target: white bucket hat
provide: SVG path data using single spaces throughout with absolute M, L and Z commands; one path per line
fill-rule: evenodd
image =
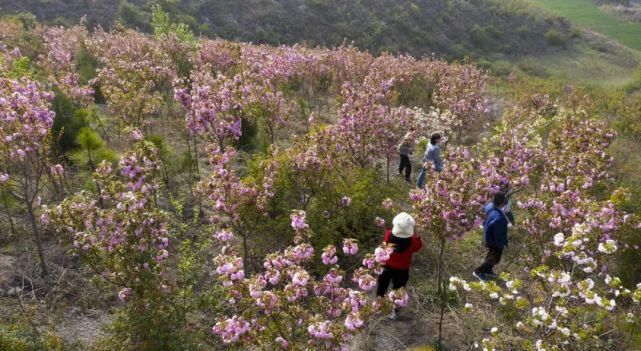
M 413 236 L 414 232 L 415 220 L 408 213 L 402 212 L 395 216 L 393 220 L 393 225 L 392 234 L 399 238 L 409 238 Z

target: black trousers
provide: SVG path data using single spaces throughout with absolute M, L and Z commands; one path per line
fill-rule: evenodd
M 482 274 L 493 273 L 493 267 L 500 262 L 502 254 L 503 247 L 498 247 L 488 246 L 488 251 L 484 263 L 474 271 L 478 274 Z
M 385 295 L 388 289 L 391 280 L 394 290 L 407 286 L 406 285 L 409 278 L 409 269 L 401 270 L 388 267 L 384 267 L 383 272 L 378 276 L 377 285 L 377 296 L 381 297 Z
M 408 155 L 400 155 L 399 174 L 402 174 L 404 169 L 405 171 L 405 176 L 406 180 L 409 180 L 411 175 L 412 168 L 410 160 Z

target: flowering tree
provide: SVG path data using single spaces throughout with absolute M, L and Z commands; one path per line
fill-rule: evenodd
M 49 109 L 54 95 L 42 89 L 38 83 L 25 79 L 19 80 L 7 79 L 0 76 L 0 140 L 0 187 L 6 189 L 25 206 L 40 261 L 41 272 L 43 276 L 48 274 L 42 245 L 41 232 L 37 218 L 37 211 L 41 204 L 41 193 L 43 186 L 42 177 L 48 170 L 48 162 L 49 138 L 55 113 Z
M 439 65 L 439 67 L 444 69 L 444 79 L 439 80 L 435 90 L 433 99 L 436 107 L 442 110 L 449 110 L 462 121 L 459 127 L 455 129 L 453 135 L 460 138 L 464 133 L 469 134 L 474 130 L 479 130 L 479 126 L 483 127 L 489 116 L 489 103 L 483 93 L 487 78 L 486 74 L 470 64 L 454 64 L 452 65 Z
M 550 259 L 544 264 L 531 268 L 529 277 L 502 273 L 500 279 L 504 284 L 488 283 L 468 283 L 457 277 L 450 278 L 450 289 L 462 292 L 477 291 L 487 298 L 517 312 L 515 320 L 492 329 L 487 337 L 479 342 L 484 349 L 504 349 L 516 347 L 527 350 L 602 349 L 612 345 L 625 346 L 625 340 L 612 340 L 608 335 L 624 327 L 619 321 L 624 320 L 628 323 L 638 322 L 639 306 L 641 299 L 641 283 L 634 292 L 623 287 L 619 278 L 612 276 L 605 270 L 595 267 L 606 267 L 609 257 L 618 250 L 618 243 L 601 229 L 609 220 L 600 218 L 599 213 L 594 213 L 567 231 L 557 233 L 552 241 L 547 243 L 546 248 L 551 251 Z M 474 307 L 468 303 L 465 308 L 469 311 Z M 632 225 L 631 221 L 622 225 Z
M 336 126 L 339 140 L 347 155 L 357 166 L 365 167 L 377 159 L 384 157 L 387 161 L 389 178 L 389 160 L 396 152 L 396 146 L 408 130 L 415 113 L 411 109 L 401 108 L 393 108 L 388 105 L 394 83 L 393 79 L 387 80 L 381 80 L 374 75 L 369 75 L 361 85 L 355 86 L 351 83 L 344 83 L 342 94 L 343 102 L 339 111 L 340 117 Z
M 187 126 L 191 132 L 202 136 L 210 142 L 216 142 L 219 150 L 224 151 L 227 141 L 240 138 L 244 103 L 249 95 L 249 89 L 244 85 L 243 78 L 239 75 L 229 78 L 221 74 L 215 75 L 210 72 L 213 68 L 209 67 L 209 69 L 192 73 L 190 87 L 182 87 L 178 81 L 175 90 L 175 97 L 187 111 Z
M 481 169 L 485 177 L 477 182 L 480 187 L 490 190 L 507 181 L 525 188 L 524 199 L 516 203 L 520 209 L 528 252 L 522 253 L 520 261 L 525 265 L 523 273 L 501 274 L 502 285 L 494 282 L 468 283 L 458 277 L 450 277 L 450 289 L 464 293 L 475 290 L 507 309 L 515 311 L 516 319 L 494 327 L 479 344 L 485 349 L 519 348 L 527 350 L 600 349 L 610 345 L 626 345 L 622 337 L 615 341 L 608 336 L 612 333 L 622 336 L 615 321 L 625 319 L 634 323 L 634 310 L 639 308 L 629 303 L 639 301 L 639 289 L 633 292 L 623 287 L 620 279 L 611 275 L 609 265 L 613 261 L 609 257 L 618 250 L 617 232 L 626 228 L 639 226 L 633 217 L 617 209 L 613 202 L 600 200 L 596 191 L 610 180 L 607 170 L 612 158 L 604 151 L 615 136 L 603 123 L 590 119 L 579 110 L 567 111 L 561 109 L 555 116 L 547 116 L 536 113 L 505 118 L 504 125 L 514 122 L 520 125 L 518 130 L 507 128 L 498 133 L 503 157 L 490 157 Z M 473 305 L 467 302 L 465 310 L 473 310 Z M 544 154 L 543 144 L 548 148 Z
M 436 173 L 424 189 L 414 190 L 410 195 L 416 215 L 418 227 L 436 238 L 440 245 L 438 277 L 440 291 L 443 268 L 443 255 L 445 251 L 447 241 L 461 238 L 471 230 L 479 225 L 481 210 L 489 197 L 490 193 L 478 193 L 474 182 L 477 176 L 478 161 L 472 158 L 468 149 L 464 148 L 456 148 L 450 151 L 445 159 L 446 167 L 442 172 Z
M 110 282 L 120 287 L 119 298 L 124 301 L 133 298 L 145 298 L 164 287 L 165 282 L 163 276 L 168 256 L 169 232 L 167 215 L 156 206 L 155 199 L 159 184 L 156 180 L 159 167 L 154 146 L 149 142 L 143 140 L 137 129 L 134 133 L 135 143 L 134 150 L 124 155 L 119 162 L 118 168 L 114 170 L 108 161 L 103 161 L 97 168 L 94 174 L 95 182 L 100 185 L 100 194 L 93 194 L 83 191 L 65 200 L 60 204 L 43 214 L 43 220 L 56 230 L 67 236 L 72 243 L 73 249 L 95 272 Z
M 99 29 L 93 35 L 88 44 L 88 49 L 98 60 L 102 66 L 96 81 L 105 97 L 112 112 L 120 117 L 123 124 L 127 126 L 142 127 L 149 123 L 144 119 L 159 112 L 164 102 L 161 89 L 170 89 L 172 81 L 175 77 L 175 69 L 170 58 L 166 52 L 162 50 L 158 42 L 141 33 L 131 31 L 107 33 Z
M 312 348 L 318 350 L 332 350 L 345 349 L 350 336 L 364 327 L 366 322 L 392 304 L 403 305 L 407 304 L 407 295 L 402 291 L 391 292 L 388 300 L 370 300 L 366 293 L 375 287 L 374 272 L 380 269 L 380 263 L 388 259 L 392 251 L 391 247 L 378 248 L 375 255 L 366 255 L 363 261 L 363 267 L 354 272 L 352 281 L 359 288 L 348 288 L 348 274 L 338 266 L 337 248 L 332 245 L 326 247 L 321 255 L 325 273 L 317 276 L 309 269 L 314 258 L 314 249 L 308 242 L 311 232 L 305 221 L 305 211 L 293 211 L 291 224 L 295 231 L 295 245 L 267 256 L 263 264 L 264 271 L 246 278 L 241 259 L 234 254 L 232 245 L 233 235 L 229 233 L 216 237 L 224 243 L 221 253 L 215 259 L 219 279 L 226 288 L 227 300 L 231 305 L 230 316 L 223 317 L 213 326 L 212 331 L 221 338 L 224 343 L 273 349 L 296 349 Z M 347 256 L 355 255 L 358 251 L 357 242 L 348 239 L 343 242 L 342 253 Z
M 54 82 L 62 92 L 69 96 L 76 102 L 84 106 L 90 105 L 93 101 L 94 89 L 82 86 L 80 82 L 80 76 L 77 72 L 77 62 L 78 56 L 85 46 L 89 38 L 89 34 L 84 26 L 75 26 L 68 29 L 61 27 L 50 27 L 45 30 L 44 36 L 45 50 L 39 59 L 40 65 L 44 68 L 52 82 Z M 93 82 L 89 82 L 90 87 Z

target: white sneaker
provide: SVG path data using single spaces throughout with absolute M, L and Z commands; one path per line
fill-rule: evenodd
M 393 311 L 389 314 L 388 318 L 391 320 L 397 319 L 396 318 L 397 315 L 395 310 L 391 310 Z

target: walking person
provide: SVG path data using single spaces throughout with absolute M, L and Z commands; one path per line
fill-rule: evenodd
M 425 183 L 425 179 L 430 163 L 434 163 L 434 170 L 437 172 L 441 172 L 443 169 L 443 163 L 440 154 L 440 145 L 442 141 L 442 136 L 438 133 L 433 133 L 427 146 L 424 154 L 423 161 L 424 163 L 420 174 L 417 180 L 417 187 L 423 190 Z
M 414 147 L 415 145 L 413 127 L 403 138 L 401 142 L 397 148 L 399 152 L 400 156 L 399 171 L 399 175 L 402 175 L 405 170 L 405 179 L 407 182 L 411 182 L 411 175 L 412 167 L 410 157 L 413 153 Z
M 412 255 L 421 249 L 423 244 L 421 238 L 414 233 L 415 221 L 409 214 L 401 211 L 393 220 L 393 228 L 385 232 L 384 242 L 394 245 L 394 250 L 390 257 L 384 264 L 383 272 L 378 276 L 377 285 L 377 296 L 381 297 L 385 296 L 391 281 L 393 290 L 405 287 L 409 278 L 409 271 L 412 261 Z M 394 309 L 390 316 L 391 319 L 395 319 L 398 309 Z
M 500 262 L 503 250 L 508 244 L 508 219 L 501 209 L 506 203 L 506 194 L 502 192 L 497 192 L 494 197 L 492 202 L 485 206 L 485 210 L 487 217 L 483 225 L 483 237 L 484 243 L 488 251 L 484 263 L 474 270 L 473 276 L 481 280 L 485 281 L 496 278 L 497 274 L 493 272 L 493 267 Z

